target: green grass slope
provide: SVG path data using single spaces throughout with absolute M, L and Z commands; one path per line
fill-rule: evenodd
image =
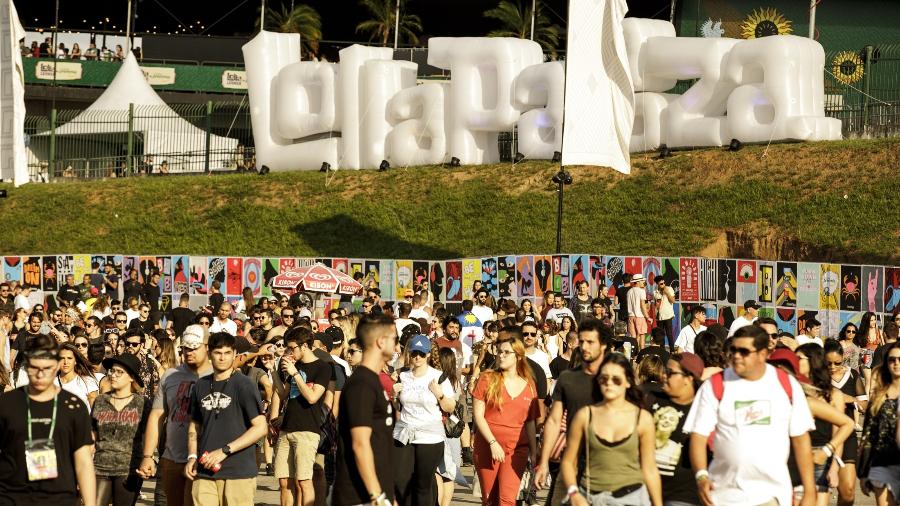
M 9 187 L 9 198 L 0 202 L 1 254 L 121 252 L 131 254 L 176 254 L 270 256 L 322 256 L 437 259 L 506 253 L 549 253 L 555 249 L 556 191 L 550 179 L 558 168 L 548 161 L 458 168 L 432 167 L 370 171 L 313 172 L 246 175 L 141 178 Z M 734 153 L 719 149 L 676 152 L 670 159 L 658 160 L 651 154 L 634 156 L 632 174 L 627 176 L 601 167 L 571 167 L 574 183 L 565 190 L 564 252 L 668 256 L 701 255 L 898 264 L 900 252 L 900 138 L 748 147 Z

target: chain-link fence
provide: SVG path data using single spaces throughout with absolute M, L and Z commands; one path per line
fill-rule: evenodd
M 882 46 L 867 46 L 859 51 L 849 51 L 831 52 L 826 55 L 825 80 L 825 115 L 841 119 L 844 137 L 882 137 L 900 134 L 900 45 L 884 45 Z
M 255 165 L 248 101 L 246 97 L 238 102 L 188 104 L 130 107 L 126 110 L 52 110 L 49 116 L 27 116 L 25 125 L 30 173 L 34 181 L 47 181 L 62 178 L 82 179 L 207 172 L 219 170 L 247 169 Z

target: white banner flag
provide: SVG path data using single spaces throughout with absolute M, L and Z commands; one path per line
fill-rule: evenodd
M 24 131 L 25 106 L 24 101 L 24 77 L 19 42 L 25 35 L 12 0 L 5 0 L 0 8 L 0 62 L 0 178 L 13 181 L 16 187 L 29 181 L 25 148 Z
M 622 173 L 630 173 L 629 145 L 634 119 L 634 91 L 626 53 L 622 24 L 627 9 L 626 0 L 569 0 L 568 37 L 566 59 L 566 82 L 562 153 L 562 165 L 593 165 L 610 167 Z

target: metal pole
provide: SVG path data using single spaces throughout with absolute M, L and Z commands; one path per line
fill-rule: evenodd
M 536 4 L 537 0 L 532 0 L 531 22 L 530 39 L 530 40 L 534 40 L 535 23 L 536 9 Z
M 816 11 L 818 0 L 810 0 L 809 30 L 809 38 L 814 40 L 815 36 Z
M 57 111 L 54 105 L 51 110 L 50 119 L 50 149 L 48 171 L 50 179 L 56 176 L 57 171 L 55 170 L 56 158 L 56 135 Z
M 129 102 L 128 119 L 128 130 L 126 160 L 126 172 L 129 174 L 134 174 L 134 162 L 133 158 L 134 152 L 134 104 Z
M 872 66 L 870 65 L 873 54 L 873 46 L 868 45 L 863 49 L 865 50 L 864 63 L 864 77 L 865 81 L 864 85 L 863 110 L 863 132 L 866 136 L 868 132 L 868 114 L 870 90 L 870 79 L 872 71 Z
M 561 177 L 558 186 L 558 200 L 557 219 L 556 242 L 556 253 L 561 254 L 562 232 L 563 206 L 564 181 Z
M 210 156 L 211 136 L 212 120 L 211 120 L 213 109 L 212 101 L 208 101 L 206 111 L 206 128 L 205 151 L 204 169 L 206 173 L 210 173 Z
M 132 45 L 131 36 L 132 14 L 132 4 L 131 0 L 128 0 L 127 12 L 128 14 L 126 25 L 126 41 L 125 54 L 127 55 L 131 50 L 131 43 Z
M 676 0 L 672 0 L 671 2 L 670 13 L 670 22 L 674 24 L 675 11 L 676 7 Z
M 263 31 L 265 30 L 265 11 L 266 9 L 265 4 L 265 0 L 261 0 L 261 9 L 260 26 L 260 30 Z
M 395 14 L 394 41 L 394 50 L 398 50 L 399 32 L 400 8 L 400 0 L 397 0 L 396 10 Z

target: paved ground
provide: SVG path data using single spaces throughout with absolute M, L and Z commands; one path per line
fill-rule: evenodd
M 277 481 L 273 478 L 261 475 L 258 479 L 258 485 L 255 504 L 259 506 L 279 506 L 279 497 Z M 481 503 L 480 499 L 473 496 L 471 489 L 457 485 L 452 505 L 477 505 Z M 139 501 L 138 504 L 145 505 L 152 505 L 154 482 L 145 482 L 143 489 L 146 500 Z M 858 490 L 856 505 L 861 506 L 875 506 L 874 498 L 865 496 Z M 474 467 L 463 467 L 463 472 L 471 484 Z M 545 494 L 539 494 L 539 503 L 543 506 Z M 834 496 L 830 504 L 835 504 Z

